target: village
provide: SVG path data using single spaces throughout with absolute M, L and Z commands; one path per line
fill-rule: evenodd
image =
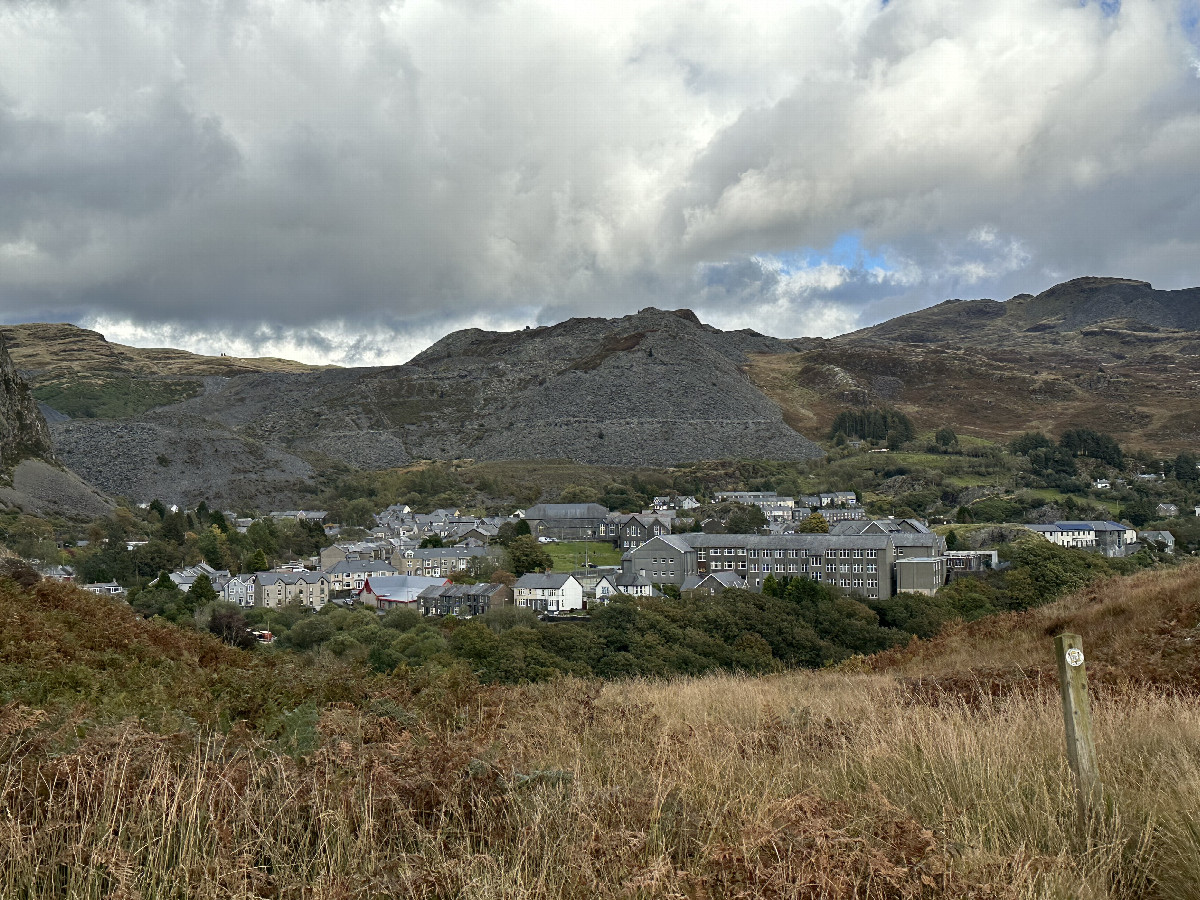
M 169 573 L 172 584 L 185 593 L 203 577 L 222 600 L 242 608 L 278 609 L 290 606 L 315 611 L 330 603 L 378 610 L 411 609 L 425 616 L 474 617 L 503 606 L 530 609 L 550 619 L 583 615 L 617 596 L 714 595 L 730 588 L 761 591 L 767 579 L 808 578 L 871 601 L 906 593 L 930 596 L 955 579 L 979 575 L 1004 567 L 995 549 L 960 549 L 918 517 L 869 518 L 855 491 L 838 491 L 791 498 L 769 491 L 718 491 L 710 501 L 759 511 L 758 527 L 732 530 L 719 520 L 694 517 L 703 504 L 695 496 L 656 496 L 650 508 L 634 513 L 613 512 L 599 503 L 539 503 L 507 516 L 472 516 L 450 508 L 421 514 L 400 503 L 377 513 L 366 537 L 337 541 L 342 529 L 318 509 L 270 512 L 270 519 L 319 525 L 335 541 L 310 558 L 280 563 L 266 570 L 233 574 L 202 561 Z M 1062 521 L 1049 524 L 1013 525 L 1058 546 L 1091 551 L 1109 558 L 1131 555 L 1146 546 L 1173 553 L 1174 540 L 1169 531 L 1141 531 L 1113 521 Z M 545 565 L 513 575 L 502 537 L 525 534 L 539 546 L 562 544 L 578 551 L 569 567 Z M 125 591 L 116 581 L 83 585 L 95 593 L 121 597 Z M 243 534 L 256 520 L 229 515 L 231 522 Z M 588 561 L 617 552 L 620 564 Z M 66 571 L 50 575 L 70 579 Z

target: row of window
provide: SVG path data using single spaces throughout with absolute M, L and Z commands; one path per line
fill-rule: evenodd
M 820 561 L 818 560 L 811 565 L 794 563 L 762 563 L 760 568 L 760 563 L 749 563 L 749 571 L 754 572 L 761 571 L 765 573 L 774 572 L 782 573 L 787 572 L 794 573 L 798 572 L 820 571 Z M 831 573 L 877 573 L 878 568 L 876 564 L 850 563 L 825 563 L 825 571 Z M 740 561 L 736 562 L 732 561 L 723 562 L 719 561 L 708 562 L 708 570 L 720 570 L 747 569 L 747 563 Z
M 855 549 L 849 548 L 840 550 L 832 549 L 825 551 L 812 551 L 813 556 L 819 556 L 823 553 L 828 556 L 846 558 L 865 558 L 876 559 L 879 551 L 872 549 Z M 710 551 L 702 550 L 697 550 L 697 559 L 706 560 L 706 552 L 714 556 L 746 555 L 750 558 L 759 558 L 760 553 L 759 549 L 729 548 L 714 548 Z M 799 558 L 809 557 L 810 551 L 806 549 L 778 549 L 774 550 L 762 550 L 760 554 L 764 558 Z

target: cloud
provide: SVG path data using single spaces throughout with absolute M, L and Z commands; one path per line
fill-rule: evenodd
M 621 315 L 646 305 L 691 306 L 713 323 L 791 336 L 850 329 L 953 296 L 1008 296 L 1081 274 L 1118 274 L 1173 288 L 1193 284 L 1200 233 L 1200 111 L 1195 3 L 1079 3 L 1074 0 L 1013 0 L 1004 4 L 949 4 L 941 0 L 644 3 L 614 2 L 599 8 L 537 2 L 269 0 L 28 2 L 0 4 L 0 318 L 102 323 L 126 339 L 345 362 L 394 360 L 471 321 L 510 327 L 580 315 Z

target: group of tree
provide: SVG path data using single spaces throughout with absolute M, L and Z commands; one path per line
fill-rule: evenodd
M 211 510 L 202 501 L 195 510 L 169 510 L 157 499 L 144 511 L 118 507 L 114 514 L 89 526 L 87 546 L 73 549 L 71 559 L 78 579 L 86 583 L 116 581 L 127 588 L 145 585 L 163 571 L 169 571 L 203 561 L 217 569 L 235 573 L 267 570 L 274 561 L 312 557 L 331 542 L 320 523 L 265 518 L 254 521 L 243 535 L 219 511 Z
M 829 437 L 836 441 L 840 435 L 843 442 L 848 438 L 877 442 L 886 442 L 889 447 L 896 447 L 913 439 L 915 435 L 914 427 L 910 419 L 902 413 L 891 409 L 868 409 L 866 410 L 846 410 L 838 414 L 830 428 Z

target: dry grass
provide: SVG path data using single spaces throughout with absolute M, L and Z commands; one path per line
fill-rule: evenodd
M 1107 583 L 1048 609 L 981 623 L 886 658 L 819 672 L 612 683 L 566 679 L 534 686 L 482 688 L 455 672 L 347 682 L 342 699 L 311 687 L 291 688 L 292 669 L 223 666 L 224 648 L 177 631 L 109 616 L 82 631 L 69 623 L 89 615 L 78 594 L 59 588 L 4 594 L 0 625 L 11 623 L 7 673 L 32 679 L 0 713 L 0 897 L 7 898 L 519 898 L 969 898 L 1107 900 L 1200 898 L 1200 696 L 1188 681 L 1200 569 L 1184 568 Z M 1097 675 L 1094 714 L 1106 805 L 1086 827 L 1077 822 L 1057 692 L 1049 670 L 1053 631 L 1064 626 L 1081 632 Z M 230 726 L 200 714 L 204 696 L 226 698 L 239 677 L 291 698 L 278 716 L 253 697 L 237 701 L 259 717 Z M 72 683 L 88 688 L 73 712 L 60 701 Z M 173 716 L 111 712 L 154 708 L 155 690 Z M 55 659 L 73 674 L 69 683 L 50 682 Z M 46 709 L 34 708 L 47 685 L 59 685 Z M 179 677 L 181 664 L 192 670 L 191 693 Z
M 1200 563 L 1188 562 L 1176 568 L 1146 570 L 1130 576 L 1105 579 L 1055 603 L 1020 613 L 990 617 L 968 625 L 949 626 L 933 640 L 912 642 L 908 647 L 876 656 L 872 661 L 873 668 L 943 683 L 969 672 L 974 680 L 1000 677 L 1003 681 L 1053 679 L 1054 663 L 1044 652 L 1048 639 L 1066 630 L 1083 636 L 1091 681 L 1116 687 L 1142 683 L 1190 691 L 1200 690 L 1200 580 Z
M 1191 816 L 1200 806 L 1200 706 L 1195 699 L 1142 688 L 1096 704 L 1098 738 L 1110 808 L 1086 833 L 1076 824 L 1056 696 L 1045 691 L 919 702 L 892 676 L 830 672 L 601 685 L 569 679 L 538 687 L 488 690 L 462 700 L 444 728 L 335 706 L 320 717 L 318 750 L 295 759 L 241 733 L 159 736 L 131 724 L 95 731 L 84 738 L 39 726 L 40 713 L 12 705 L 0 717 L 0 897 L 448 897 L 1111 898 L 1200 896 L 1200 837 Z

